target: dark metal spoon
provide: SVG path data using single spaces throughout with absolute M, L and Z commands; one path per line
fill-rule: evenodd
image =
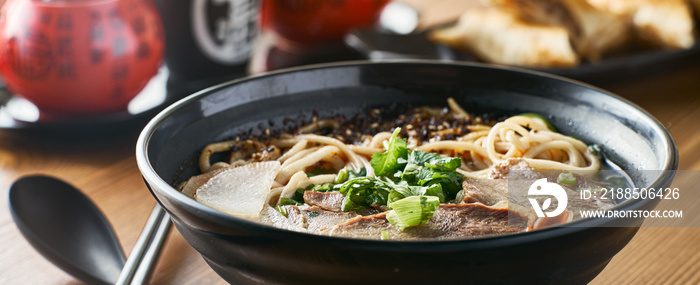
M 9 207 L 13 218 L 20 231 L 35 249 L 55 265 L 76 278 L 89 284 L 114 284 L 118 282 L 122 284 L 143 283 L 147 281 L 156 261 L 171 224 L 168 215 L 158 206 L 154 209 L 127 262 L 122 248 L 114 231 L 105 217 L 92 201 L 77 189 L 58 179 L 41 175 L 22 177 L 12 185 L 9 192 Z

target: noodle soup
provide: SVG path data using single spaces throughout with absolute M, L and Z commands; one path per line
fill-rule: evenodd
M 338 117 L 321 119 L 314 116 L 312 122 L 286 132 L 264 130 L 263 135 L 213 143 L 203 148 L 199 160 L 200 173 L 179 185 L 179 191 L 203 204 L 229 214 L 285 229 L 322 235 L 395 240 L 467 238 L 522 232 L 577 220 L 576 210 L 606 209 L 613 206 L 613 202 L 594 199 L 573 201 L 559 216 L 540 218 L 526 200 L 528 186 L 541 179 L 558 183 L 570 197 L 578 197 L 577 191 L 602 189 L 607 181 L 598 181 L 594 175 L 603 165 L 599 146 L 587 144 L 575 138 L 561 134 L 542 116 L 530 113 L 498 118 L 484 115 L 476 116 L 466 111 L 449 97 L 446 107 L 419 107 L 397 112 L 386 112 L 375 108 L 353 118 Z

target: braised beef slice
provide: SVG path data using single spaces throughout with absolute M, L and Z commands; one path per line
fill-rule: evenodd
M 528 205 L 527 200 L 517 199 L 513 199 L 515 195 L 509 192 L 509 182 L 508 177 L 516 178 L 511 181 L 513 188 L 525 189 L 525 193 L 532 182 L 542 177 L 539 172 L 530 167 L 525 161 L 520 158 L 511 158 L 494 164 L 489 173 L 489 179 L 477 179 L 467 178 L 463 181 L 462 200 L 463 203 L 482 203 L 486 205 L 494 205 L 501 201 L 509 201 L 524 205 Z M 524 198 L 521 194 L 519 197 Z
M 305 203 L 313 206 L 317 206 L 325 210 L 338 212 L 341 211 L 344 197 L 340 192 L 334 191 L 325 192 L 311 191 L 305 191 L 303 197 Z
M 360 238 L 375 239 L 381 238 L 381 231 L 388 231 L 397 232 L 392 230 L 392 226 L 386 218 L 386 212 L 377 214 L 366 216 L 359 216 L 342 223 L 336 225 L 321 232 L 321 234 L 333 236 L 339 236 Z
M 506 178 L 510 175 L 516 175 L 520 178 L 533 179 L 537 179 L 542 177 L 534 168 L 530 167 L 528 163 L 521 158 L 509 158 L 503 161 L 495 163 L 490 169 L 488 177 L 491 179 L 501 179 Z
M 509 159 L 494 166 L 490 176 L 496 179 L 465 179 L 463 183 L 463 196 L 462 203 L 482 203 L 486 205 L 494 205 L 501 201 L 508 201 L 528 208 L 532 208 L 528 198 L 536 198 L 541 206 L 546 198 L 550 198 L 546 196 L 529 197 L 528 194 L 529 187 L 537 180 L 541 178 L 545 178 L 542 172 L 537 171 L 528 166 L 526 162 L 521 159 Z M 567 193 L 568 198 L 567 210 L 572 212 L 574 220 L 580 218 L 580 210 L 587 210 L 606 209 L 613 206 L 612 201 L 606 200 L 601 200 L 597 197 L 590 199 L 581 199 L 579 192 L 563 187 Z M 553 199 L 549 209 L 553 209 L 557 207 L 558 203 L 557 199 Z M 550 181 L 556 181 L 556 176 L 552 177 L 546 177 Z M 578 180 L 583 180 L 579 175 Z
M 515 195 L 509 191 L 509 177 L 513 178 L 511 187 L 519 189 L 525 189 L 525 194 L 527 194 L 527 190 L 532 182 L 542 177 L 537 171 L 532 168 L 523 160 L 519 158 L 510 158 L 504 161 L 494 164 L 489 174 L 489 179 L 474 179 L 468 178 L 463 181 L 463 197 L 462 202 L 467 203 L 473 203 L 478 202 L 487 205 L 494 205 L 501 201 L 509 201 L 523 205 L 530 205 L 523 195 Z M 516 199 L 518 197 L 523 199 Z
M 293 223 L 300 227 L 305 228 L 311 232 L 319 232 L 335 225 L 341 223 L 358 216 L 355 212 L 340 212 L 328 211 L 316 206 L 297 206 L 289 205 L 283 207 L 287 214 L 287 218 Z
M 296 223 L 293 220 L 289 219 L 281 213 L 274 207 L 266 206 L 262 211 L 260 216 L 256 217 L 250 217 L 250 220 L 274 226 L 275 228 L 279 228 L 289 230 L 302 232 L 306 232 L 307 230 Z M 296 217 L 301 217 L 300 215 L 296 215 Z
M 463 203 L 482 203 L 486 205 L 494 205 L 501 201 L 508 201 L 522 205 L 531 205 L 527 199 L 527 192 L 530 185 L 536 180 L 528 180 L 518 179 L 511 181 L 507 179 L 465 179 L 463 183 L 463 190 L 464 197 L 462 200 Z
M 508 211 L 507 203 L 502 203 L 492 207 L 476 203 L 474 204 L 446 204 L 440 205 L 429 222 L 424 225 L 405 229 L 401 231 L 392 226 L 386 218 L 386 212 L 370 216 L 359 216 L 321 232 L 326 235 L 341 236 L 358 238 L 379 239 L 382 235 L 382 231 L 386 231 L 390 239 L 403 240 L 407 239 L 428 238 L 444 239 L 465 238 L 526 231 L 531 218 L 514 211 Z

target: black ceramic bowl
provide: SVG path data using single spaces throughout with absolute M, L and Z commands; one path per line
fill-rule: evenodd
M 284 118 L 309 118 L 316 109 L 320 117 L 342 114 L 349 115 L 365 112 L 368 108 L 400 102 L 420 104 L 445 104 L 447 96 L 452 96 L 469 111 L 516 113 L 526 111 L 547 115 L 559 130 L 588 142 L 603 144 L 605 156 L 626 170 L 660 170 L 651 172 L 639 171 L 631 176 L 637 186 L 661 188 L 670 184 L 678 164 L 678 155 L 674 141 L 659 122 L 634 104 L 602 90 L 561 78 L 510 68 L 500 68 L 487 65 L 432 62 L 400 62 L 380 63 L 354 62 L 319 66 L 283 71 L 230 82 L 208 89 L 179 101 L 155 117 L 142 132 L 137 144 L 138 165 L 155 198 L 170 214 L 177 229 L 223 279 L 234 284 L 470 284 L 510 283 L 529 284 L 571 284 L 586 283 L 595 277 L 637 232 L 642 219 L 585 219 L 571 225 L 497 237 L 442 241 L 389 241 L 353 239 L 321 236 L 282 230 L 230 216 L 197 203 L 174 189 L 173 185 L 196 173 L 196 159 L 201 148 L 209 143 L 263 127 L 282 128 Z M 619 209 L 653 209 L 657 200 L 637 200 L 620 203 Z

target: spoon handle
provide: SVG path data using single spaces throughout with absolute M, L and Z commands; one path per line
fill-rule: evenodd
M 156 204 L 145 226 L 125 264 L 115 285 L 142 284 L 146 282 L 157 259 L 162 245 L 166 237 L 171 224 L 170 218 L 160 206 Z

